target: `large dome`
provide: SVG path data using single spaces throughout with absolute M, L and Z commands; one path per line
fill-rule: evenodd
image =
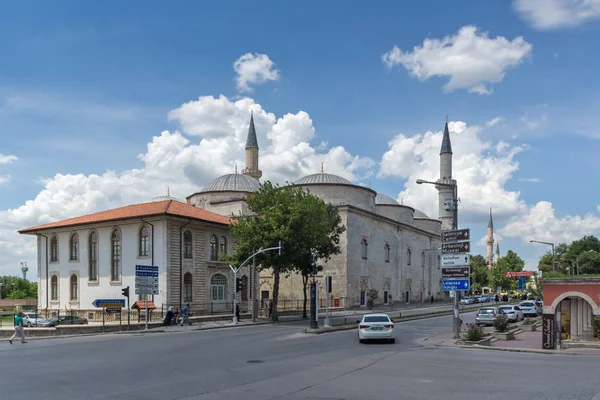
M 309 175 L 301 178 L 294 182 L 295 185 L 324 184 L 339 184 L 352 185 L 352 182 L 346 179 L 336 175 L 325 173 L 317 173 L 315 174 Z
M 378 205 L 400 205 L 398 202 L 391 197 L 381 193 L 376 194 L 375 204 Z
M 423 212 L 419 210 L 415 209 L 414 216 L 414 218 L 418 218 L 429 219 L 431 218 L 428 216 Z
M 229 174 L 221 176 L 217 178 L 205 186 L 199 193 L 225 191 L 248 192 L 253 192 L 258 190 L 260 186 L 260 182 L 258 180 L 247 175 L 235 173 L 237 174 Z

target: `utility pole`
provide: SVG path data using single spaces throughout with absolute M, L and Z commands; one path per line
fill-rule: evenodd
M 317 310 L 317 283 L 316 285 L 317 255 L 313 249 L 312 254 L 312 280 L 310 288 L 310 298 L 311 302 L 310 307 L 310 329 L 318 329 Z

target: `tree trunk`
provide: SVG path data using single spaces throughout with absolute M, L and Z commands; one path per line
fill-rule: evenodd
M 273 290 L 273 302 L 272 313 L 271 318 L 272 316 L 272 321 L 278 321 L 278 311 L 277 306 L 278 302 L 279 290 L 280 275 L 280 271 L 279 267 L 274 267 L 276 268 L 273 268 L 274 277 Z
M 303 313 L 302 318 L 306 319 L 308 318 L 307 313 L 307 291 L 308 275 L 303 274 L 302 276 L 303 286 Z

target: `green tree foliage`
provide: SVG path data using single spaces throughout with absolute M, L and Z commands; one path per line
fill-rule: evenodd
M 563 243 L 555 246 L 555 255 L 556 273 L 552 273 L 552 253 L 548 252 L 542 256 L 539 262 L 538 269 L 544 273 L 543 277 L 559 276 L 563 276 L 567 274 L 577 273 L 577 267 L 579 264 L 579 274 L 600 274 L 600 256 L 596 253 L 600 253 L 600 240 L 591 234 L 590 236 L 585 236 L 581 239 L 574 241 L 569 245 Z
M 27 280 L 14 276 L 0 276 L 0 281 L 2 285 L 1 290 L 1 298 L 6 299 L 37 299 L 37 283 L 33 283 Z
M 576 263 L 579 267 L 578 272 L 581 274 L 600 274 L 600 252 L 590 250 L 585 252 L 581 253 L 577 259 Z
M 490 274 L 490 278 L 492 286 L 494 289 L 499 286 L 506 290 L 514 289 L 518 282 L 513 278 L 505 277 L 504 272 L 518 272 L 523 270 L 525 264 L 523 259 L 518 256 L 513 250 L 509 250 L 506 255 L 500 258 L 492 268 Z
M 555 259 L 555 264 L 556 272 L 560 272 L 565 273 L 568 266 L 568 261 L 565 256 L 569 247 L 566 243 L 562 243 L 555 246 L 555 251 L 554 255 Z M 547 251 L 541 258 L 538 265 L 538 269 L 543 272 L 548 272 L 553 271 L 552 260 L 552 251 Z
M 487 262 L 486 258 L 481 255 L 475 255 L 470 258 L 471 276 L 471 286 L 474 290 L 478 290 L 489 285 L 489 270 L 487 266 Z
M 324 201 L 298 187 L 290 186 L 280 187 L 267 181 L 252 195 L 247 198 L 247 206 L 256 215 L 241 217 L 231 225 L 231 232 L 238 243 L 228 260 L 238 266 L 251 255 L 260 249 L 277 246 L 279 240 L 284 241 L 284 251 L 282 257 L 275 251 L 262 253 L 255 258 L 263 269 L 273 269 L 273 299 L 272 320 L 278 320 L 277 305 L 279 294 L 280 274 L 297 270 L 307 277 L 312 271 L 312 250 L 316 251 L 318 258 L 327 261 L 332 255 L 340 253 L 339 242 L 339 235 L 345 230 L 335 208 L 326 206 Z

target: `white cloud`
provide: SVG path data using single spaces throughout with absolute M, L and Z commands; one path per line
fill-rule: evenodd
M 496 117 L 491 120 L 487 121 L 486 124 L 488 127 L 492 127 L 499 123 L 500 121 L 501 123 L 504 119 L 503 117 L 499 116 L 500 117 Z
M 522 182 L 527 182 L 538 183 L 542 181 L 539 178 L 535 177 L 533 178 L 519 178 L 518 180 Z
M 404 66 L 411 74 L 424 81 L 436 76 L 449 77 L 449 81 L 444 85 L 444 89 L 449 92 L 459 89 L 466 89 L 470 92 L 482 94 L 490 94 L 492 90 L 489 85 L 503 80 L 507 70 L 520 64 L 525 58 L 531 54 L 532 46 L 520 36 L 510 41 L 501 36 L 491 39 L 487 32 L 478 32 L 476 26 L 464 26 L 454 36 L 447 36 L 442 39 L 425 39 L 422 45 L 414 47 L 412 52 L 404 52 L 396 46 L 382 56 L 382 60 L 388 68 L 399 65 Z
M 0 164 L 9 164 L 15 161 L 19 159 L 16 156 L 12 155 L 3 155 L 1 152 L 0 155 Z
M 494 240 L 493 247 L 493 252 L 495 256 L 496 248 L 497 244 L 501 243 L 504 239 L 505 238 L 496 232 L 494 232 L 493 236 Z M 485 247 L 487 246 L 486 239 L 487 241 L 487 232 L 485 235 L 480 238 L 477 242 L 477 245 Z
M 513 0 L 513 7 L 522 18 L 528 22 L 535 28 L 541 30 L 548 30 L 578 26 L 592 20 L 600 19 L 600 0 Z
M 514 157 L 526 148 L 505 143 L 494 146 L 490 143 L 482 141 L 480 137 L 481 127 L 468 125 L 462 121 L 448 122 L 453 151 L 453 178 L 458 181 L 458 193 L 461 200 L 460 207 L 460 218 L 464 223 L 486 221 L 490 206 L 494 211 L 494 215 L 504 217 L 518 213 L 526 206 L 519 196 L 519 192 L 511 191 L 504 187 L 518 169 L 518 163 Z M 434 218 L 438 215 L 438 192 L 432 185 L 416 185 L 416 179 L 424 179 L 434 181 L 439 178 L 439 154 L 442 138 L 442 131 L 409 136 L 402 134 L 398 135 L 388 143 L 390 149 L 382 156 L 379 177 L 394 176 L 407 179 L 404 190 L 397 196 L 403 199 L 404 204 L 412 204 Z
M 276 67 L 274 62 L 265 54 L 257 54 L 246 53 L 235 61 L 233 66 L 237 75 L 236 79 L 238 91 L 247 92 L 251 92 L 252 88 L 251 85 L 257 85 L 262 84 L 268 81 L 277 81 L 280 76 L 280 72 Z
M 120 206 L 149 200 L 153 197 L 166 194 L 167 186 L 170 186 L 172 195 L 183 199 L 220 175 L 234 172 L 234 163 L 243 169 L 244 151 L 250 113 L 253 109 L 260 149 L 260 167 L 264 173 L 263 178 L 282 183 L 320 170 L 320 163 L 324 162 L 326 171 L 357 181 L 368 174 L 375 164 L 373 160 L 353 155 L 340 146 L 327 149 L 327 144 L 319 141 L 313 145 L 315 130 L 310 116 L 304 111 L 279 117 L 262 109 L 261 105 L 248 98 L 232 101 L 223 96 L 218 97 L 206 96 L 185 104 L 169 113 L 170 119 L 179 122 L 182 131 L 165 131 L 151 139 L 145 152 L 137 157 L 141 163 L 140 168 L 123 171 L 107 171 L 101 174 L 59 174 L 42 180 L 43 188 L 35 198 L 14 209 L 0 210 L 0 275 L 6 273 L 20 261 L 26 261 L 35 266 L 35 241 L 30 237 L 17 235 L 18 229 Z M 196 139 L 193 143 L 186 135 Z
M 11 176 L 9 175 L 0 175 L 0 185 L 9 182 L 11 180 Z
M 584 216 L 574 215 L 576 216 L 567 215 L 563 217 L 557 217 L 551 202 L 545 201 L 541 201 L 533 206 L 527 207 L 527 211 L 520 215 L 514 217 L 503 227 L 499 231 L 500 234 L 509 237 L 520 237 L 525 244 L 532 240 L 544 241 L 556 243 L 564 242 L 569 243 L 574 240 L 579 239 L 585 235 L 600 233 L 600 215 L 588 214 Z

